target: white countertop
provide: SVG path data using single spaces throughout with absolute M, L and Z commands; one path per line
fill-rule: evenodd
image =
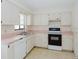
M 7 44 L 7 45 L 17 41 L 21 38 L 22 38 L 26 37 L 27 39 L 32 36 L 32 34 L 29 34 L 25 35 L 17 35 L 13 37 L 2 39 L 1 40 L 2 45 L 3 44 Z

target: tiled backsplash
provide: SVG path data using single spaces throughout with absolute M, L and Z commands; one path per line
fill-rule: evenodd
M 28 30 L 34 33 L 47 33 L 48 31 L 48 26 L 46 25 L 30 25 L 32 26 L 28 26 Z
M 61 25 L 61 31 L 72 31 L 72 29 L 71 25 Z
M 48 31 L 48 26 L 46 25 L 31 25 L 27 26 L 28 27 L 24 30 L 28 32 L 39 33 L 47 33 Z M 1 28 L 1 34 L 3 34 L 11 32 L 11 33 L 14 32 L 20 32 L 20 29 L 19 31 L 15 31 L 14 29 L 14 25 L 2 25 Z M 62 25 L 61 28 L 61 32 L 62 30 L 63 34 L 67 33 L 65 34 L 70 33 L 72 32 L 71 26 L 69 25 Z
M 21 32 L 25 30 L 16 30 L 15 32 L 14 25 L 1 25 L 1 34 L 11 33 L 16 32 Z
M 14 25 L 1 25 L 1 34 L 3 34 L 9 32 L 13 32 L 14 30 Z
M 32 26 L 28 26 L 28 30 L 31 32 L 36 33 L 48 33 L 48 30 L 49 26 L 45 25 L 30 25 Z M 61 31 L 63 35 L 73 35 L 73 34 L 72 30 L 71 25 L 62 25 L 61 27 Z

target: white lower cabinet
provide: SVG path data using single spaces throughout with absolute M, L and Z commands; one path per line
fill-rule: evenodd
M 72 51 L 73 49 L 73 40 L 72 36 L 67 36 L 69 35 L 65 36 L 63 34 L 62 41 L 62 46 L 63 50 L 67 50 Z
M 17 41 L 7 45 L 8 44 L 2 44 L 1 47 L 1 54 L 2 52 L 1 56 L 2 55 L 1 58 L 2 59 L 23 59 L 25 57 L 26 53 L 26 38 L 19 38 L 21 39 Z
M 27 46 L 27 50 L 26 48 L 28 54 L 34 46 L 34 41 L 33 36 L 29 37 L 27 40 L 27 45 L 26 43 Z
M 45 33 L 39 33 L 41 34 L 36 34 L 35 37 L 35 46 L 40 47 L 48 48 L 48 35 Z M 72 35 L 62 35 L 62 48 L 63 50 L 67 50 L 72 51 L 73 49 L 73 40 Z
M 2 44 L 1 45 L 1 59 L 14 59 L 14 49 L 13 46 L 14 48 L 13 44 L 8 45 Z
M 15 58 L 13 59 L 23 59 L 25 57 L 26 53 L 26 38 L 22 38 L 22 39 L 14 43 L 14 48 L 15 54 L 14 52 Z
M 40 47 L 42 47 L 47 48 L 48 44 L 48 36 L 45 32 L 45 34 L 41 33 L 43 34 L 36 34 L 35 37 L 35 46 Z
M 8 59 L 15 59 L 14 52 L 15 54 L 14 45 L 15 44 L 10 44 L 9 46 L 8 44 L 7 53 L 8 53 L 7 56 Z

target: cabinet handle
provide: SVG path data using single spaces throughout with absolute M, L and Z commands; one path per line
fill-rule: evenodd
M 20 40 L 24 39 L 22 38 L 18 39 Z
M 10 48 L 10 45 L 8 45 L 8 48 Z
M 1 2 L 2 4 L 2 0 L 1 0 Z

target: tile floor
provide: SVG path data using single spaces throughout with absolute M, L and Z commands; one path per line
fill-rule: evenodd
M 74 56 L 75 55 L 71 52 L 58 51 L 55 51 L 41 48 L 34 48 L 27 56 L 25 59 L 75 59 Z

